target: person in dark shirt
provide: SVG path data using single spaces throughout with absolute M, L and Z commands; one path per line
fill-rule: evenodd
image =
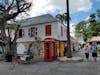
M 91 48 L 92 46 L 92 56 L 94 60 L 94 62 L 97 62 L 97 48 L 95 43 L 93 41 Z

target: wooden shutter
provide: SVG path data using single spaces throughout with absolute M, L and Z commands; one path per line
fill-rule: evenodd
M 38 33 L 38 28 L 35 28 L 35 34 L 37 37 Z
M 47 25 L 45 28 L 45 34 L 46 36 L 50 36 L 51 34 L 51 25 Z

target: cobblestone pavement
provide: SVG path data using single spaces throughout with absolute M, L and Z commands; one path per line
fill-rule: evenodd
M 62 62 L 58 61 L 50 62 L 35 62 L 32 64 L 16 64 L 14 68 L 13 65 L 10 63 L 4 62 L 0 62 L 0 75 L 100 75 L 100 57 L 98 57 L 98 59 L 97 63 L 94 63 L 91 57 L 90 59 L 87 63 L 85 60 L 82 62 L 73 62 L 75 63 L 71 62 L 69 63 L 67 62 Z M 80 52 L 80 54 L 84 59 L 84 55 L 83 52 Z

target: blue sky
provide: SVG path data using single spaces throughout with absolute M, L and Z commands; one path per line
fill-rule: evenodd
M 71 22 L 69 23 L 74 24 L 76 24 L 83 20 L 87 19 L 91 13 L 97 12 L 95 11 L 98 9 L 100 9 L 100 5 L 98 4 L 100 4 L 100 0 L 69 0 L 70 10 Z M 38 16 L 43 14 L 47 14 L 48 13 L 54 16 L 58 14 L 58 13 L 62 13 L 61 14 L 66 12 L 66 0 L 32 0 L 33 6 L 31 7 L 31 11 L 29 11 L 30 17 Z
M 71 21 L 70 24 L 71 32 L 74 32 L 75 26 L 72 25 L 75 25 L 80 22 L 80 21 L 85 20 L 89 17 L 90 14 L 95 13 L 97 9 L 100 9 L 100 0 L 69 0 L 70 12 Z M 65 13 L 66 11 L 66 0 L 26 0 L 28 1 L 32 1 L 32 6 L 30 10 L 31 11 L 28 11 L 29 16 L 27 16 L 24 14 L 19 15 L 18 18 L 20 19 L 24 18 L 22 19 L 26 18 L 33 17 L 45 14 L 49 14 L 48 13 L 54 16 L 60 13 L 61 14 Z M 3 0 L 0 0 L 1 1 Z
M 91 13 L 95 13 L 97 9 L 100 9 L 100 0 L 69 0 L 70 10 L 71 21 L 70 24 L 70 29 L 72 33 L 73 36 L 75 29 L 75 25 L 80 22 L 80 21 L 85 20 L 88 18 Z M 61 14 L 66 12 L 66 0 L 32 0 L 33 6 L 32 6 L 30 11 L 28 12 L 30 16 L 28 17 L 33 17 L 49 13 L 50 14 L 54 16 L 60 13 L 61 13 Z
M 73 36 L 75 29 L 75 25 L 81 21 L 86 20 L 89 16 L 90 14 L 95 13 L 97 9 L 100 9 L 100 0 L 69 0 L 70 10 L 71 21 L 70 24 L 70 29 L 72 33 Z M 33 4 L 30 11 L 28 11 L 28 14 L 31 16 L 26 16 L 26 18 L 31 17 L 40 16 L 38 15 L 48 14 L 48 13 L 54 16 L 60 13 L 61 14 L 65 13 L 66 11 L 66 0 L 31 0 Z M 20 16 L 19 14 L 20 18 L 22 16 L 23 19 L 22 13 Z M 25 16 L 24 17 L 25 19 Z
M 69 23 L 74 24 L 76 24 L 83 20 L 87 19 L 91 13 L 95 13 L 97 9 L 100 9 L 100 0 L 69 0 L 70 10 L 71 22 Z M 28 12 L 30 16 L 28 17 L 32 17 L 41 15 L 49 13 L 50 14 L 54 16 L 60 13 L 61 13 L 61 14 L 66 12 L 66 0 L 29 0 L 27 1 L 32 1 L 33 4 L 30 11 Z M 3 0 L 0 0 L 1 1 Z
M 100 0 L 91 0 L 92 4 L 92 7 L 89 11 L 85 12 L 84 11 L 73 13 L 75 14 L 71 14 L 71 18 L 72 18 L 71 22 L 76 24 L 83 20 L 85 20 L 90 14 L 95 13 L 97 9 L 100 9 Z
M 87 19 L 91 13 L 95 13 L 97 9 L 100 9 L 100 0 L 69 0 L 70 10 L 71 22 L 69 23 L 74 24 L 76 24 L 83 20 Z M 62 13 L 66 12 L 66 0 L 29 0 L 27 1 L 32 1 L 33 4 L 30 11 L 29 12 L 29 16 L 30 14 L 29 18 L 30 17 L 38 16 L 43 14 L 47 14 L 48 13 L 54 16 L 58 14 L 58 13 Z M 3 0 L 0 0 L 1 1 Z

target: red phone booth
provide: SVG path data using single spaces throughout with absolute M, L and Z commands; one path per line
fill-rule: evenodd
M 49 61 L 50 62 L 54 60 L 56 60 L 57 56 L 57 43 L 56 39 L 51 38 L 47 38 L 45 39 L 44 40 L 44 61 Z

